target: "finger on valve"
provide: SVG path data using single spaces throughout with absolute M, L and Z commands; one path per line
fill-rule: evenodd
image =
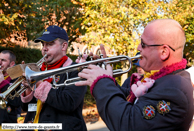
M 82 63 L 87 61 L 88 55 L 87 54 L 83 54 L 82 57 L 77 56 L 79 57 L 76 59 L 76 63 Z
M 102 54 L 103 54 L 103 58 L 106 58 L 107 57 L 105 49 L 103 44 L 100 44 L 101 55 Z
M 103 44 L 100 44 L 100 47 L 101 53 L 103 56 L 103 58 L 106 58 L 107 57 L 105 49 Z M 97 55 L 93 55 L 94 60 L 95 59 L 99 59 L 101 57 Z

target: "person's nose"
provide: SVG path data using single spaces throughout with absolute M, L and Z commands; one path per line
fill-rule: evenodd
M 141 51 L 142 49 L 141 44 L 139 44 L 137 48 L 138 51 Z
M 46 44 L 44 44 L 42 48 L 43 51 L 47 51 L 48 49 Z

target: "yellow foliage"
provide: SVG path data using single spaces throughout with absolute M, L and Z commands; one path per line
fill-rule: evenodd
M 9 13 L 7 16 L 4 14 L 0 14 L 0 21 L 3 21 L 5 23 L 3 24 L 10 25 L 15 25 L 14 22 L 14 20 L 18 17 L 18 13 L 15 13 L 11 16 Z
M 111 48 L 116 50 L 117 54 L 124 54 L 127 52 L 128 55 L 133 55 L 137 52 L 136 48 L 137 48 L 140 42 L 140 36 L 143 31 L 139 29 L 146 26 L 148 22 L 156 19 L 171 18 L 176 20 L 183 26 L 186 31 L 189 26 L 186 19 L 187 18 L 193 16 L 194 9 L 193 5 L 192 0 L 173 0 L 166 2 L 166 0 L 148 0 L 150 1 L 144 0 L 80 0 L 87 6 L 83 6 L 83 14 L 85 14 L 84 19 L 84 23 L 81 27 L 86 29 L 86 34 L 82 40 L 87 42 L 88 46 L 94 45 L 98 45 L 102 43 L 107 46 Z
M 114 48 L 118 54 L 123 54 L 125 53 L 132 54 L 129 52 L 134 50 L 134 55 L 136 52 L 136 48 L 139 43 L 136 42 L 140 34 L 138 29 L 137 29 L 139 25 L 143 26 L 153 19 L 158 18 L 159 14 L 155 15 L 158 9 L 161 5 L 153 0 L 152 0 L 148 3 L 144 0 L 135 0 L 131 1 L 125 0 L 126 1 L 116 0 L 81 0 L 82 3 L 86 3 L 84 4 L 88 6 L 83 7 L 83 12 L 85 15 L 85 20 L 82 28 L 84 28 L 87 30 L 86 34 L 83 38 L 82 40 L 87 42 L 88 46 L 94 45 L 98 45 L 102 43 L 109 47 L 113 49 Z

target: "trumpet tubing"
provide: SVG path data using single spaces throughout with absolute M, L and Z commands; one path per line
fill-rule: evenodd
M 41 66 L 44 61 L 45 61 L 44 58 L 48 56 L 47 55 L 46 53 L 36 64 L 38 67 Z
M 123 55 L 119 56 L 111 57 L 107 58 L 103 58 L 91 61 L 87 61 L 83 63 L 80 63 L 68 66 L 55 69 L 51 70 L 44 71 L 38 72 L 33 71 L 27 66 L 25 69 L 25 74 L 26 78 L 31 85 L 35 84 L 38 81 L 53 75 L 66 73 L 67 72 L 77 71 L 81 71 L 83 68 L 87 68 L 89 64 L 100 64 L 101 68 L 104 65 L 116 63 L 123 61 L 129 61 L 129 67 L 128 69 L 124 71 L 121 69 L 113 70 L 113 74 L 114 76 L 123 74 L 129 72 L 132 66 L 132 59 L 137 59 L 141 58 L 141 55 L 139 55 L 132 57 L 124 56 Z M 83 78 L 78 77 L 76 78 L 68 79 L 65 81 L 65 85 L 71 85 L 72 84 L 71 81 L 81 80 Z M 70 81 L 70 84 L 69 83 Z
M 14 98 L 11 94 L 12 92 L 16 90 L 16 89 L 21 83 L 25 78 L 26 77 L 21 77 L 19 78 L 10 86 L 8 88 L 5 92 L 1 93 L 0 94 L 0 108 L 5 109 L 6 108 L 7 98 L 9 98 L 13 100 Z

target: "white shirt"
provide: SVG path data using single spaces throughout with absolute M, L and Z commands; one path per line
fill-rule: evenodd
M 194 66 L 191 67 L 185 70 L 188 71 L 190 73 L 190 77 L 193 84 L 194 84 Z

